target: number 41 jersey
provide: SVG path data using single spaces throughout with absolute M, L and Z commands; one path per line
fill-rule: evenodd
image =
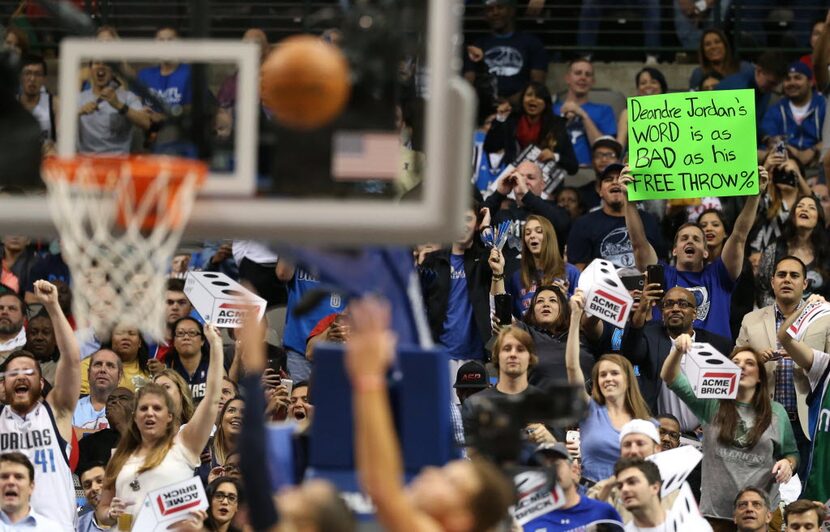
M 35 472 L 35 487 L 30 504 L 35 511 L 60 523 L 65 531 L 70 532 L 75 530 L 74 525 L 76 510 L 75 490 L 69 465 L 70 445 L 59 435 L 51 408 L 45 401 L 39 401 L 37 406 L 23 418 L 6 405 L 0 406 L 0 453 L 18 451 L 26 455 L 33 464 Z

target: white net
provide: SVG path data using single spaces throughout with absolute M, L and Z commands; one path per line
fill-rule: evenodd
M 61 238 L 62 255 L 72 274 L 73 313 L 78 329 L 106 337 L 116 325 L 125 324 L 137 327 L 145 334 L 157 340 L 163 340 L 165 331 L 163 298 L 165 293 L 166 273 L 190 213 L 200 180 L 200 167 L 196 166 L 184 176 L 175 176 L 168 165 L 160 163 L 157 176 L 144 186 L 134 179 L 132 167 L 127 158 L 121 164 L 103 165 L 92 159 L 82 161 L 76 168 L 54 164 L 44 164 L 44 180 L 47 184 L 50 211 Z

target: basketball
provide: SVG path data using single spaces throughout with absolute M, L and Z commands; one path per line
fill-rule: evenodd
M 317 37 L 305 34 L 284 39 L 269 55 L 261 68 L 261 92 L 263 102 L 281 124 L 294 129 L 315 129 L 328 123 L 339 115 L 348 100 L 350 92 L 350 71 L 347 60 L 340 50 Z

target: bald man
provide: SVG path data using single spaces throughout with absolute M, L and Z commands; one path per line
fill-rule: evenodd
M 707 342 L 726 356 L 731 352 L 733 345 L 732 340 L 702 329 L 693 329 L 698 304 L 695 295 L 685 288 L 677 286 L 670 288 L 662 295 L 657 284 L 648 284 L 645 289 L 637 313 L 651 313 L 652 306 L 658 306 L 662 311 L 662 322 L 652 321 L 639 328 L 634 325 L 645 322 L 632 317 L 630 326 L 623 337 L 621 353 L 639 368 L 639 386 L 652 412 L 670 413 L 680 421 L 682 433 L 692 431 L 699 425 L 699 421 L 676 395 L 666 387 L 660 378 L 660 370 L 672 347 L 675 338 L 681 334 L 689 334 L 694 342 Z

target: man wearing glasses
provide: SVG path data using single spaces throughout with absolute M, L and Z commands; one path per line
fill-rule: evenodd
M 697 304 L 695 296 L 688 289 L 676 286 L 662 294 L 657 283 L 651 283 L 645 287 L 636 314 L 646 313 L 650 314 L 652 306 L 659 306 L 662 310 L 662 322 L 652 321 L 641 327 L 636 325 L 645 321 L 634 316 L 623 338 L 621 352 L 634 365 L 639 369 L 638 382 L 642 393 L 652 412 L 669 413 L 676 417 L 680 422 L 682 432 L 691 432 L 699 426 L 699 420 L 688 408 L 664 383 L 660 378 L 660 370 L 674 344 L 674 339 L 681 334 L 689 334 L 694 342 L 705 342 L 710 344 L 723 354 L 728 355 L 732 349 L 732 343 L 730 339 L 693 326 L 697 312 Z
M 37 120 L 40 126 L 43 141 L 53 144 L 56 140 L 56 133 L 58 125 L 59 109 L 59 101 L 57 96 L 51 94 L 45 87 L 45 81 L 47 73 L 47 65 L 42 57 L 30 55 L 23 58 L 22 63 L 19 101 Z
M 44 383 L 38 362 L 32 354 L 23 350 L 15 351 L 6 362 L 3 382 L 6 404 L 0 407 L 0 453 L 21 452 L 33 463 L 35 472 L 31 506 L 37 512 L 59 523 L 65 532 L 74 531 L 76 501 L 73 481 L 69 463 L 73 436 L 72 417 L 79 398 L 81 378 L 80 361 L 80 349 L 70 326 L 59 305 L 57 287 L 40 279 L 34 283 L 35 295 L 46 310 L 53 323 L 56 341 L 60 354 L 55 373 L 54 387 L 45 400 L 41 400 L 41 390 Z

